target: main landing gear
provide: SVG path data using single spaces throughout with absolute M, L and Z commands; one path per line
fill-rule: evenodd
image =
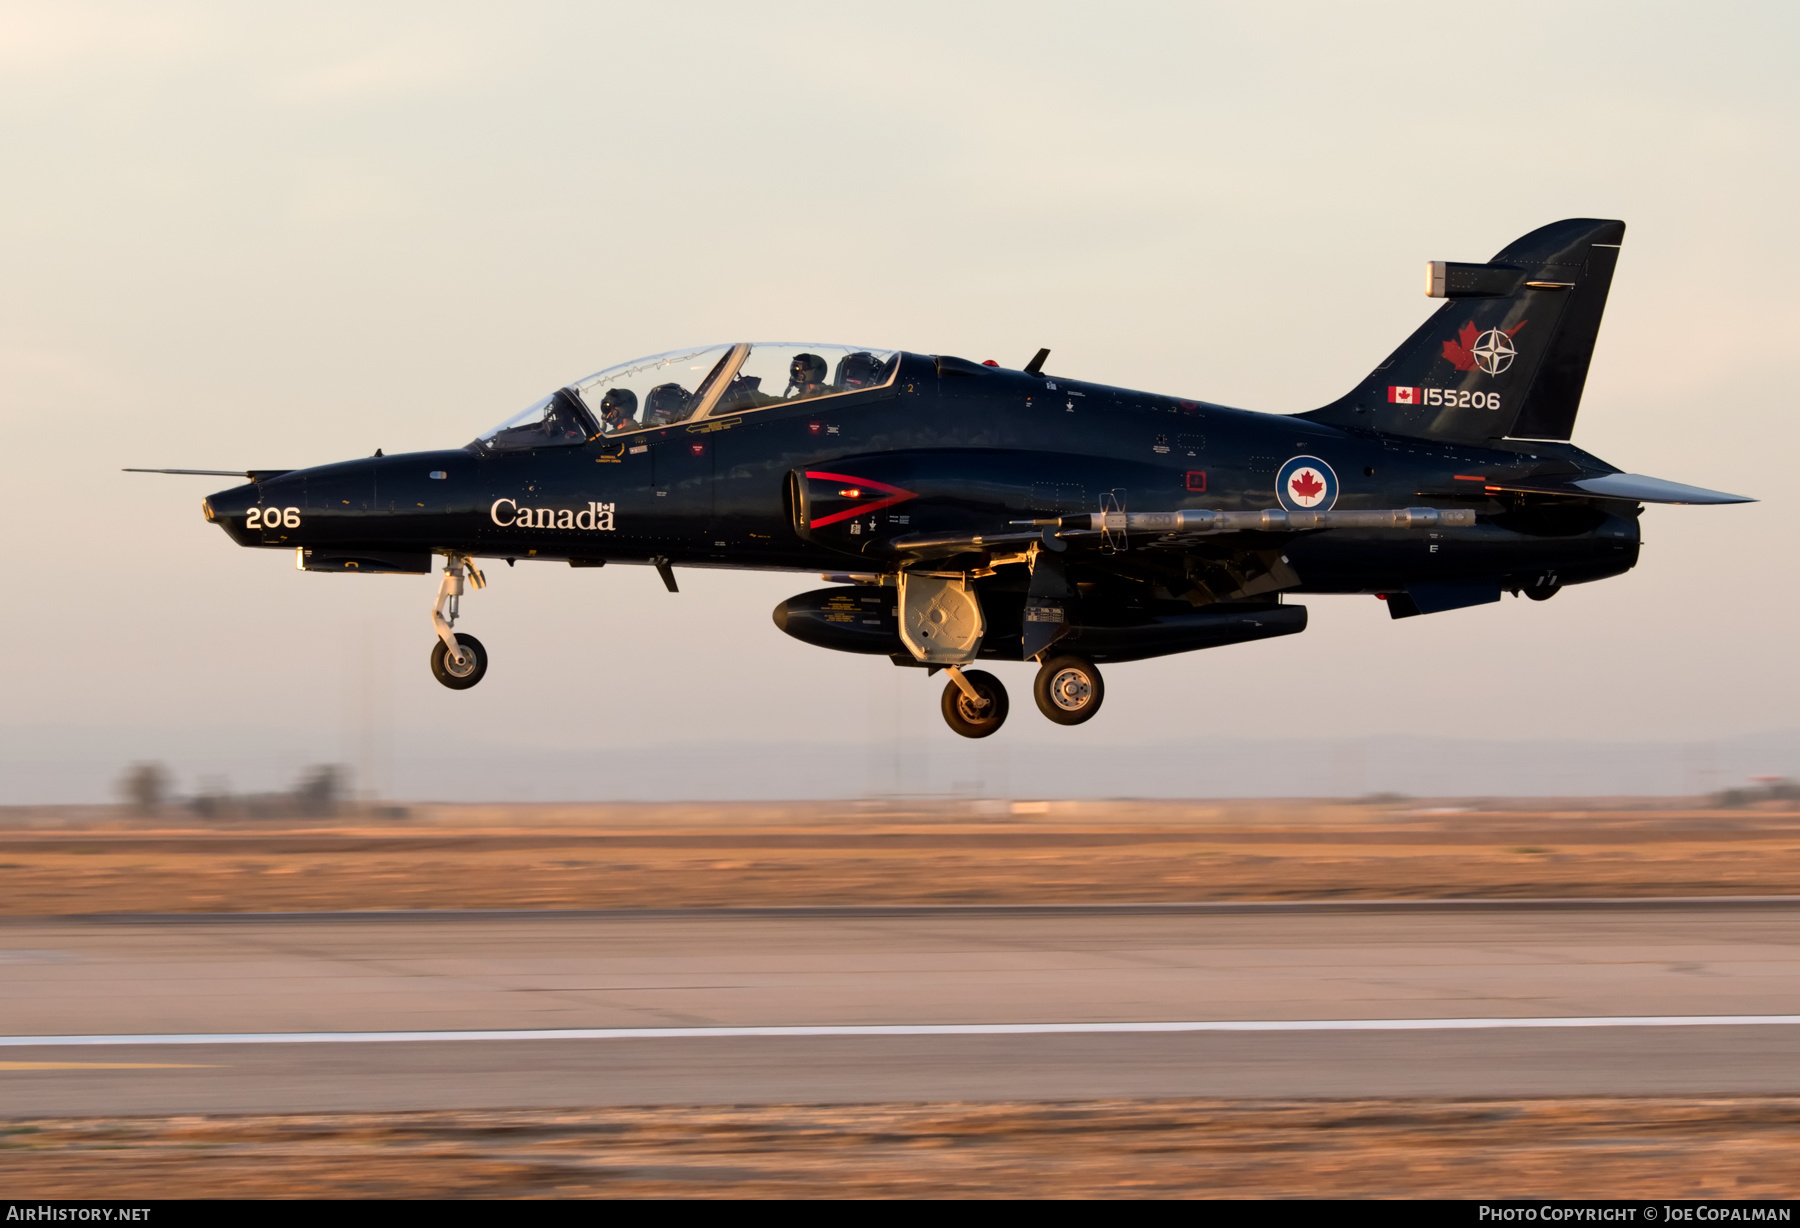
M 956 666 L 945 668 L 951 680 L 946 686 L 941 703 L 944 718 L 953 731 L 967 738 L 982 738 L 997 732 L 1006 719 L 1009 709 L 1008 695 L 999 679 L 984 671 L 970 671 L 966 673 Z
M 1061 655 L 1044 661 L 1032 688 L 1039 711 L 1055 723 L 1072 726 L 1083 723 L 1096 715 L 1104 698 L 1104 682 L 1097 667 L 1083 656 Z M 954 665 L 945 669 L 950 678 L 940 701 L 945 721 L 953 731 L 967 738 L 982 738 L 997 732 L 1008 716 L 1009 698 L 999 679 L 984 671 L 964 671 Z
M 1054 723 L 1071 726 L 1080 724 L 1090 719 L 1097 713 L 1104 699 L 1104 681 L 1093 663 L 1080 656 L 1064 655 L 1044 660 L 1034 683 L 1034 697 L 1040 711 Z
M 485 674 L 489 660 L 484 647 L 474 636 L 455 633 L 452 629 L 459 613 L 459 600 L 464 591 L 465 570 L 469 582 L 477 591 L 485 587 L 485 578 L 468 555 L 449 555 L 432 614 L 433 626 L 439 638 L 432 650 L 430 660 L 433 676 L 446 687 L 459 690 L 475 686 Z

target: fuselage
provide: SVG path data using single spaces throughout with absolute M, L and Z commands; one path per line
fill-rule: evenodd
M 1319 457 L 1335 472 L 1338 508 L 1472 507 L 1478 523 L 1429 534 L 1340 529 L 1301 535 L 1283 546 L 1301 592 L 1388 592 L 1415 584 L 1478 577 L 1526 587 L 1546 572 L 1563 585 L 1617 575 L 1635 564 L 1639 543 L 1637 504 L 1623 500 L 1553 501 L 1489 490 L 1493 473 L 1550 469 L 1611 470 L 1569 444 L 1504 440 L 1491 447 L 1401 437 L 1014 370 L 946 366 L 930 356 L 903 353 L 887 386 L 553 446 L 491 450 L 481 445 L 361 459 L 285 473 L 210 496 L 207 514 L 241 545 L 319 551 L 462 554 L 479 557 L 795 570 L 883 570 L 883 541 L 945 525 L 996 534 L 1027 518 L 1094 510 L 1103 495 L 1134 511 L 1277 508 L 1276 471 L 1293 456 Z M 791 474 L 813 471 L 862 477 L 857 461 L 915 474 L 920 496 L 871 517 L 867 538 L 824 543 L 797 530 Z

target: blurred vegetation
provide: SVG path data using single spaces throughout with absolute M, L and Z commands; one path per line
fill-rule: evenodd
M 285 791 L 241 794 L 233 793 L 224 779 L 204 779 L 194 793 L 178 801 L 191 813 L 203 819 L 322 818 L 336 815 L 351 803 L 349 773 L 340 765 L 322 764 L 305 768 L 292 788 Z M 120 793 L 132 808 L 140 813 L 153 813 L 174 800 L 169 771 L 159 762 L 140 762 L 127 769 L 117 785 Z M 404 807 L 379 807 L 382 817 L 405 817 Z
M 141 762 L 132 765 L 121 778 L 118 789 L 130 806 L 141 813 L 151 813 L 158 809 L 167 798 L 169 787 L 168 773 L 162 764 L 154 762 Z
M 1740 808 L 1772 802 L 1786 803 L 1790 807 L 1800 802 L 1800 783 L 1788 778 L 1783 778 L 1747 787 L 1726 789 L 1714 795 L 1711 800 L 1718 808 Z

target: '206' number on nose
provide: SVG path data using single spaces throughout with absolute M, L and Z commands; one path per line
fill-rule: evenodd
M 284 527 L 292 528 L 301 525 L 300 515 L 298 507 L 270 508 L 251 507 L 248 511 L 245 527 L 269 529 Z

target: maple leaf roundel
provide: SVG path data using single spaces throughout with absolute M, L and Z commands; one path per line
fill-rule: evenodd
M 1339 484 L 1333 469 L 1320 458 L 1300 455 L 1285 462 L 1277 471 L 1276 494 L 1281 507 L 1290 511 L 1327 511 L 1334 505 L 1338 495 Z

